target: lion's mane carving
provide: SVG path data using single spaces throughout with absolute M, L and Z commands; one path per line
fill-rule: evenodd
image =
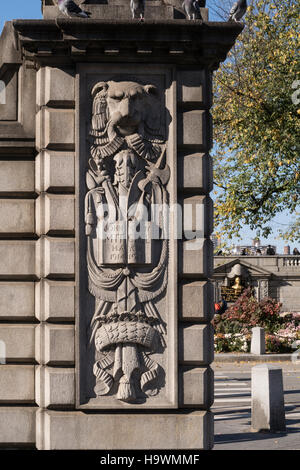
M 126 81 L 109 81 L 97 83 L 93 88 L 91 93 L 93 100 L 92 123 L 90 134 L 92 144 L 91 151 L 93 158 L 98 157 L 102 159 L 111 155 L 124 146 L 124 142 L 126 142 L 126 147 L 132 148 L 143 158 L 154 160 L 159 156 L 161 149 L 158 145 L 164 143 L 164 137 L 161 128 L 161 119 L 159 95 L 158 89 L 153 85 L 142 85 L 134 82 Z

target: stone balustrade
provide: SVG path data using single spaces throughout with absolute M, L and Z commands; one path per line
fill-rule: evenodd
M 300 270 L 300 256 L 287 256 L 289 257 L 284 257 L 283 261 L 283 265 L 287 267 L 298 267 Z

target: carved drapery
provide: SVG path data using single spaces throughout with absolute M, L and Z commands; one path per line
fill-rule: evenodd
M 158 91 L 154 85 L 143 85 L 133 81 L 119 81 L 98 82 L 92 89 L 92 114 L 89 134 L 90 154 L 86 176 L 85 220 L 87 243 L 88 288 L 95 301 L 95 310 L 89 326 L 89 346 L 95 348 L 95 358 L 93 372 L 97 382 L 94 388 L 96 396 L 111 394 L 113 389 L 117 385 L 116 399 L 131 403 L 138 402 L 141 397 L 153 396 L 159 392 L 159 377 L 161 369 L 152 356 L 165 348 L 166 326 L 156 306 L 156 300 L 165 294 L 168 275 L 168 242 L 164 229 L 164 222 L 161 207 L 168 207 L 169 199 L 167 185 L 170 175 L 170 170 L 166 162 L 166 143 L 160 117 L 160 104 Z

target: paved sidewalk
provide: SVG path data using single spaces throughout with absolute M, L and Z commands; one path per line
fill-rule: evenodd
M 215 374 L 215 400 L 212 410 L 215 416 L 215 450 L 300 450 L 300 364 L 294 364 L 290 362 L 273 362 L 282 367 L 283 372 L 287 433 L 251 433 L 251 368 L 257 364 L 253 362 L 242 362 L 224 363 L 214 362 L 213 367 Z
M 250 431 L 251 419 L 251 412 L 250 408 L 246 409 L 231 409 L 215 412 L 215 443 L 214 450 L 300 450 L 300 407 L 286 407 L 286 415 L 287 433 L 254 433 Z

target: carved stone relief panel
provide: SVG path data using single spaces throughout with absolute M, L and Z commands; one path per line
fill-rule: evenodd
M 269 295 L 269 283 L 268 279 L 263 279 L 259 280 L 259 300 L 261 300 L 268 297 Z
M 78 163 L 77 186 L 79 240 L 77 245 L 79 282 L 77 315 L 79 376 L 77 391 L 77 403 L 81 408 L 176 407 L 176 304 L 176 242 L 170 236 L 169 228 L 174 222 L 170 217 L 170 205 L 176 203 L 176 156 L 173 131 L 174 119 L 169 70 L 156 69 L 150 73 L 141 70 L 133 76 L 129 71 L 103 72 L 92 66 L 83 66 L 79 73 L 78 120 Z

